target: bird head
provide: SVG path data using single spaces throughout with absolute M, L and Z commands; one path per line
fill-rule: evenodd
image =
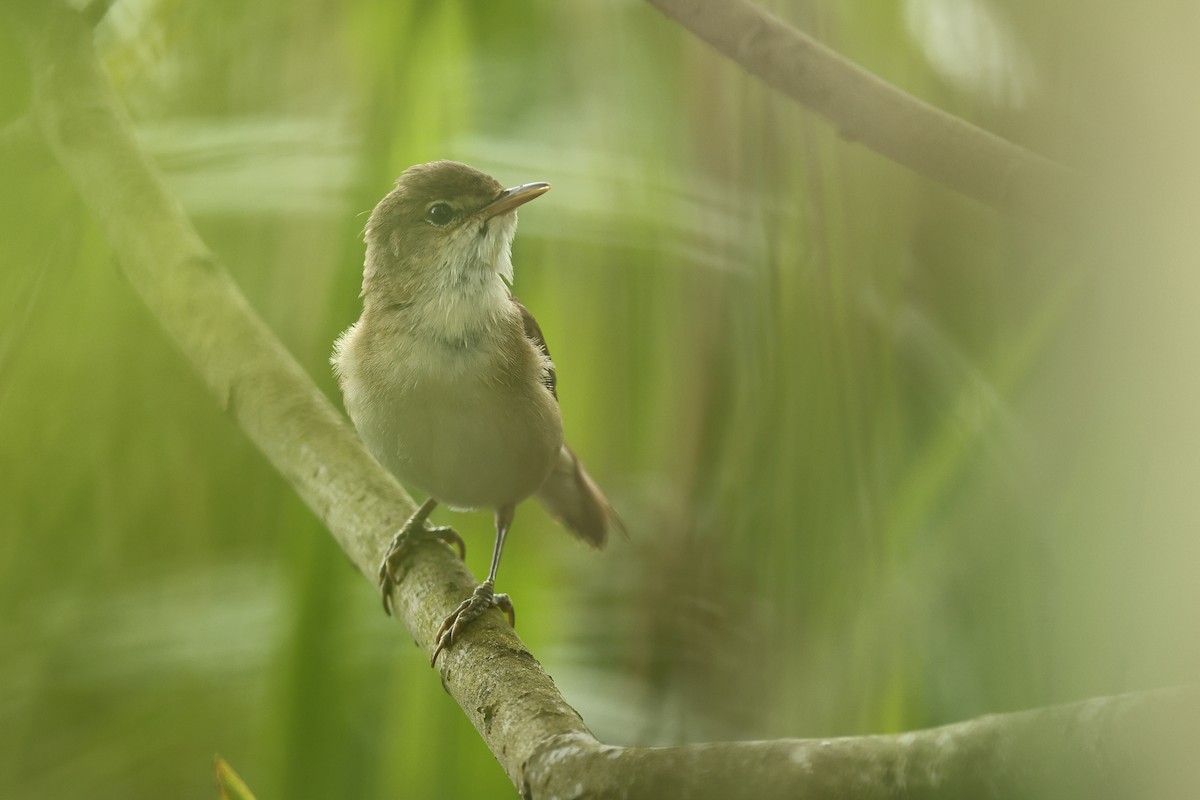
M 397 179 L 395 188 L 376 205 L 364 230 L 367 247 L 363 287 L 365 299 L 379 292 L 388 296 L 385 302 L 395 302 L 396 298 L 413 299 L 427 294 L 478 293 L 494 285 L 498 277 L 512 284 L 511 247 L 516 228 L 516 208 L 550 190 L 548 183 L 530 183 L 506 189 L 492 177 L 460 162 L 442 160 L 410 167 Z

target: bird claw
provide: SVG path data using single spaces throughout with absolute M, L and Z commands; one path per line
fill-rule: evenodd
M 515 627 L 515 610 L 510 597 L 503 593 L 494 593 L 492 581 L 488 580 L 479 585 L 468 598 L 463 601 L 455 610 L 445 617 L 434 637 L 438 643 L 431 657 L 430 665 L 434 666 L 441 652 L 451 646 L 464 628 L 492 607 L 498 608 L 505 613 L 511 626 Z
M 410 519 L 393 538 L 388 547 L 378 569 L 377 580 L 381 593 L 384 612 L 391 615 L 395 612 L 391 594 L 403 578 L 406 571 L 404 567 L 405 563 L 418 546 L 430 540 L 440 541 L 458 550 L 460 559 L 464 559 L 466 551 L 465 543 L 461 536 L 451 527 L 441 527 L 425 528 L 424 523 L 416 524 Z

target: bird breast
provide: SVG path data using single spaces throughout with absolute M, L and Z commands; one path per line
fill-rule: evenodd
M 534 493 L 550 474 L 562 442 L 562 427 L 557 402 L 542 381 L 548 361 L 522 333 L 519 318 L 508 318 L 475 340 L 448 341 L 391 330 L 379 339 L 394 345 L 383 352 L 366 344 L 373 331 L 362 321 L 348 333 L 338 352 L 355 351 L 350 358 L 340 357 L 341 362 L 358 366 L 353 375 L 343 371 L 341 378 L 348 411 L 370 452 L 401 480 L 421 489 L 452 509 L 495 507 L 518 502 Z M 370 352 L 369 358 L 359 358 L 360 352 Z

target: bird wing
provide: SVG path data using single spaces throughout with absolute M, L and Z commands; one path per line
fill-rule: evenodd
M 543 379 L 546 386 L 557 401 L 556 384 L 556 371 L 541 329 L 536 320 L 528 309 L 510 292 L 510 297 L 512 301 L 520 311 L 522 318 L 524 333 L 545 356 L 549 364 Z
M 624 533 L 626 529 L 609 502 L 587 472 L 573 451 L 564 442 L 554 469 L 536 495 L 539 502 L 571 532 L 595 548 L 604 548 L 609 529 L 614 527 Z M 531 313 L 510 291 L 510 297 L 521 313 L 524 333 L 545 356 L 549 363 L 543 381 L 557 401 L 556 386 L 556 374 L 541 328 Z

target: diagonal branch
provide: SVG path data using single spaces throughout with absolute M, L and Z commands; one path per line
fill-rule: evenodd
M 1037 219 L 1049 213 L 1056 219 L 1070 209 L 1077 190 L 1074 177 L 1063 166 L 926 103 L 871 73 L 747 0 L 646 0 L 655 7 L 764 82 L 828 119 L 846 139 L 860 142 L 879 153 L 954 190 L 1001 210 Z
M 135 140 L 132 127 L 96 57 L 87 26 L 57 3 L 29 2 L 23 14 L 10 12 L 32 71 L 34 118 L 47 144 L 98 221 L 128 280 L 228 413 L 325 524 L 358 569 L 371 578 L 388 540 L 415 507 L 400 485 L 369 456 L 350 427 L 251 308 L 217 258 L 206 246 Z M 566 704 L 552 682 L 498 614 L 488 614 L 439 662 L 444 685 L 471 719 L 515 783 L 521 784 L 525 762 L 551 737 L 564 734 L 589 736 L 577 713 Z M 446 547 L 422 547 L 409 562 L 409 572 L 393 595 L 406 628 L 428 652 L 432 631 L 477 583 Z
M 599 744 L 512 631 L 493 614 L 473 625 L 441 662 L 441 679 L 525 798 L 791 797 L 844 798 L 1027 797 L 1042 790 L 1057 798 L 1148 796 L 1147 786 L 1180 798 L 1199 785 L 1194 757 L 1200 703 L 1194 691 L 1170 691 L 1091 700 L 1083 703 L 978 719 L 937 729 L 890 736 L 709 744 L 669 748 L 616 747 Z M 48 146 L 98 220 L 127 278 L 227 411 L 321 519 L 359 570 L 370 578 L 392 532 L 414 507 L 397 482 L 371 459 L 343 419 L 247 304 L 227 273 L 206 247 L 133 138 L 131 126 L 96 58 L 86 25 L 60 5 L 30 2 L 22 15 L 5 10 L 15 23 L 33 73 L 35 121 Z M 402 621 L 427 652 L 437 623 L 474 584 L 464 567 L 446 548 L 431 545 L 416 552 L 395 597 Z M 1171 783 L 1150 782 L 1166 774 Z

